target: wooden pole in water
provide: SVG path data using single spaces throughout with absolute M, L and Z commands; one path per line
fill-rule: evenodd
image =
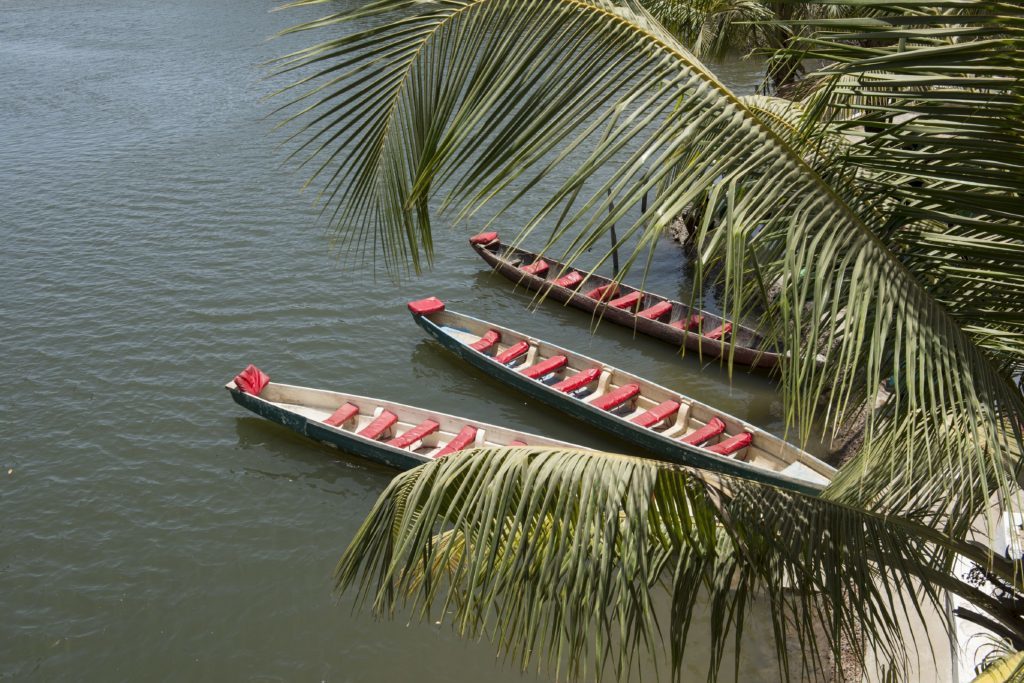
M 616 277 L 619 271 L 618 251 L 616 229 L 614 222 L 610 230 L 610 234 L 612 242 L 612 250 L 613 272 Z M 641 214 L 645 214 L 648 206 L 648 194 L 646 191 L 642 197 L 641 206 Z M 609 214 L 613 213 L 614 209 L 614 203 L 611 199 L 611 194 L 609 190 Z
M 617 277 L 619 272 L 618 247 L 617 242 L 616 227 L 614 221 L 611 226 L 610 233 L 612 244 L 613 277 Z M 609 190 L 609 214 L 611 215 L 614 211 L 614 204 Z
M 615 223 L 613 222 L 610 229 L 610 235 L 612 242 L 613 277 L 617 277 L 619 272 L 619 266 L 617 238 Z M 609 121 L 608 125 L 601 138 L 601 144 L 604 144 L 610 136 L 613 129 L 621 112 L 621 105 L 617 105 L 614 110 L 614 114 Z M 614 205 L 611 190 L 608 190 L 609 210 L 609 215 L 613 214 L 614 210 Z

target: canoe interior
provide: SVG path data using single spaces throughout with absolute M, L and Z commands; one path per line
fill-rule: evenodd
M 748 365 L 764 370 L 770 369 L 778 363 L 779 355 L 776 350 L 767 346 L 762 335 L 752 328 L 732 321 L 732 331 L 723 343 L 704 336 L 729 322 L 720 316 L 653 293 L 619 283 L 616 296 L 624 297 L 637 292 L 639 300 L 627 309 L 617 309 L 586 296 L 585 292 L 613 283 L 612 279 L 598 274 L 579 271 L 587 279 L 579 285 L 569 288 L 556 285 L 555 280 L 573 271 L 562 262 L 496 241 L 486 245 L 474 244 L 474 248 L 491 266 L 516 283 L 544 293 L 553 299 L 596 314 L 614 323 L 632 327 L 638 331 L 675 344 L 682 344 L 712 358 L 732 353 L 734 362 L 740 365 Z M 646 319 L 636 313 L 666 302 L 672 308 L 655 319 Z M 540 260 L 550 265 L 544 274 L 525 273 L 522 269 Z M 702 319 L 698 327 L 687 333 L 675 325 L 690 321 L 696 317 Z
M 412 457 L 419 462 L 429 461 L 467 426 L 476 427 L 475 438 L 462 449 L 510 446 L 515 441 L 527 444 L 586 450 L 579 446 L 532 434 L 379 399 L 271 382 L 266 386 L 258 397 L 242 394 L 232 382 L 227 387 L 241 404 L 263 404 L 276 410 L 259 410 L 259 414 L 294 428 L 318 440 L 342 447 L 357 444 Z M 428 419 L 440 425 L 438 429 L 402 448 L 387 444 L 389 440 L 419 426 Z M 397 421 L 372 440 L 358 434 L 385 411 L 389 411 L 398 417 Z M 338 426 L 327 425 L 324 421 L 346 403 L 358 406 L 358 414 Z M 314 427 L 316 433 L 311 433 L 308 427 Z
M 566 366 L 533 381 L 548 387 L 591 368 L 600 368 L 600 378 L 574 394 L 561 394 L 566 401 L 589 404 L 629 384 L 639 385 L 640 393 L 614 409 L 601 411 L 603 417 L 631 430 L 641 430 L 659 435 L 674 446 L 682 447 L 679 441 L 708 424 L 715 417 L 725 424 L 725 432 L 710 439 L 699 450 L 714 458 L 731 457 L 760 469 L 807 481 L 820 486 L 828 483 L 836 472 L 833 468 L 798 447 L 757 427 L 689 397 L 593 359 L 509 329 L 451 311 L 443 311 L 426 316 L 440 331 L 463 346 L 466 353 L 483 355 L 491 359 L 524 341 L 529 345 L 528 351 L 518 358 L 504 365 L 504 370 L 524 378 L 523 370 L 557 356 L 564 356 L 567 360 Z M 674 401 L 680 403 L 680 409 L 668 418 L 648 428 L 633 424 L 631 420 L 666 401 Z M 750 444 L 729 456 L 717 455 L 705 449 L 744 432 L 753 436 Z M 500 334 L 500 340 L 484 352 L 469 348 L 491 330 Z M 549 392 L 560 393 L 553 389 L 544 389 Z

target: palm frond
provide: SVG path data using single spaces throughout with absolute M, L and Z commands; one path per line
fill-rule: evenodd
M 813 76 L 821 90 L 809 100 L 811 130 L 827 129 L 850 140 L 837 164 L 849 170 L 863 202 L 876 207 L 883 220 L 868 223 L 902 265 L 975 346 L 981 349 L 1007 388 L 1004 395 L 1019 404 L 1001 416 L 990 414 L 998 431 L 1014 435 L 1006 441 L 1008 459 L 1019 459 L 1020 379 L 1024 366 L 1024 283 L 1019 276 L 1024 259 L 1024 84 L 1024 12 L 1017 4 L 977 2 L 927 2 L 907 6 L 881 2 L 862 3 L 871 16 L 802 21 L 803 37 L 795 41 L 790 55 L 824 60 L 824 67 Z M 862 472 L 893 462 L 889 449 L 903 447 L 911 464 L 920 462 L 905 444 L 918 444 L 938 431 L 960 430 L 976 411 L 955 407 L 967 395 L 940 411 L 947 426 L 932 430 L 903 427 L 891 429 L 867 448 L 858 465 L 840 476 L 840 488 Z M 911 357 L 903 356 L 892 370 L 897 383 L 920 382 Z M 978 443 L 988 443 L 988 437 L 975 433 Z M 993 397 L 1001 406 L 1010 407 L 1006 400 Z
M 1024 652 L 1013 652 L 990 663 L 983 672 L 973 679 L 971 683 L 1021 683 L 1024 679 Z
M 889 220 L 880 234 L 900 256 L 906 266 L 985 350 L 1012 375 L 1024 370 L 1021 305 L 1024 300 L 1024 283 L 1019 276 L 1024 259 L 1024 171 L 1024 88 L 1020 75 L 1024 66 L 1024 10 L 1009 3 L 932 2 L 911 13 L 904 7 L 873 1 L 871 18 L 850 17 L 841 21 L 803 22 L 806 38 L 796 41 L 791 52 L 827 61 L 816 75 L 820 93 L 812 104 L 829 112 L 833 130 L 852 139 L 845 163 L 857 169 L 862 189 L 871 200 L 884 205 Z
M 995 352 L 1012 344 L 997 325 L 974 321 L 985 333 L 973 334 L 952 302 L 952 293 L 997 303 L 998 291 L 978 271 L 958 276 L 954 261 L 944 265 L 950 296 L 916 262 L 942 239 L 968 240 L 954 255 L 976 250 L 990 261 L 993 280 L 1003 271 L 1005 245 L 963 234 L 935 235 L 928 222 L 905 225 L 896 200 L 878 203 L 864 189 L 898 168 L 882 165 L 853 184 L 819 174 L 805 147 L 766 122 L 727 88 L 638 4 L 599 0 L 451 0 L 410 4 L 402 0 L 383 0 L 348 15 L 331 16 L 307 28 L 356 26 L 352 32 L 299 53 L 283 64 L 304 74 L 307 93 L 295 99 L 302 152 L 315 166 L 344 245 L 382 255 L 390 267 L 409 262 L 416 268 L 431 261 L 431 197 L 470 221 L 501 198 L 495 221 L 525 193 L 544 187 L 551 197 L 522 230 L 522 237 L 544 229 L 549 249 L 561 249 L 569 262 L 580 256 L 618 223 L 627 268 L 655 245 L 676 215 L 699 197 L 711 203 L 701 234 L 703 264 L 722 262 L 723 312 L 734 319 L 766 305 L 765 326 L 791 354 L 781 376 L 788 417 L 806 436 L 820 417 L 835 426 L 875 399 L 879 383 L 893 376 L 896 390 L 885 409 L 872 413 L 861 461 L 841 474 L 831 494 L 847 501 L 872 501 L 892 509 L 925 507 L 954 513 L 946 521 L 962 531 L 994 494 L 1015 488 L 1024 402 L 1006 374 L 1006 357 Z M 1000 155 L 991 166 L 1005 171 L 996 182 L 977 159 L 974 204 L 960 204 L 986 226 L 1013 219 L 1014 209 L 1002 188 L 1019 162 Z M 649 211 L 640 219 L 626 219 L 630 208 L 653 190 Z M 915 23 L 926 23 L 929 6 L 912 2 Z M 773 281 L 782 284 L 779 299 L 765 302 L 763 294 Z M 942 184 L 970 175 L 966 169 L 938 175 Z M 990 67 L 978 63 L 975 77 L 996 78 Z M 915 230 L 923 235 L 910 243 L 894 240 Z M 999 220 L 985 221 L 974 207 L 982 207 Z M 935 187 L 929 201 L 938 202 L 945 190 Z
M 338 591 L 357 584 L 379 614 L 393 615 L 402 606 L 425 618 L 447 620 L 465 637 L 486 637 L 523 668 L 537 664 L 574 679 L 599 677 L 605 670 L 619 681 L 636 672 L 640 656 L 667 652 L 676 678 L 688 643 L 707 643 L 708 680 L 716 680 L 729 647 L 740 648 L 755 628 L 759 639 L 773 637 L 785 681 L 791 673 L 818 674 L 830 671 L 844 635 L 863 659 L 865 646 L 900 672 L 909 660 L 900 632 L 903 616 L 934 608 L 942 615 L 940 589 L 952 590 L 985 606 L 983 594 L 946 574 L 955 551 L 983 558 L 985 553 L 966 543 L 954 543 L 927 527 L 742 480 L 725 479 L 652 461 L 597 453 L 523 448 L 467 452 L 436 461 L 399 476 L 382 495 L 337 567 Z M 798 642 L 807 660 L 790 663 L 786 646 Z M 771 630 L 749 616 L 767 607 Z M 687 636 L 705 626 L 706 638 Z M 707 606 L 705 618 L 695 605 Z
M 769 7 L 757 0 L 652 0 L 643 3 L 653 16 L 671 32 L 701 60 L 715 60 L 739 53 L 745 53 L 764 45 L 768 40 L 765 34 L 776 27 L 768 28 L 768 23 L 776 17 Z

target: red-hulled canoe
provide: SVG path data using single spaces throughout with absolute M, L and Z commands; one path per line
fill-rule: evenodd
M 560 302 L 599 316 L 605 320 L 628 327 L 671 344 L 697 352 L 703 357 L 718 358 L 729 353 L 730 343 L 734 342 L 732 353 L 735 364 L 764 370 L 776 367 L 781 355 L 773 349 L 765 347 L 763 337 L 755 330 L 743 325 L 725 320 L 716 315 L 647 291 L 635 289 L 624 284 L 615 285 L 611 279 L 591 272 L 572 270 L 559 261 L 502 243 L 497 232 L 486 232 L 470 238 L 470 245 L 492 268 L 514 282 Z

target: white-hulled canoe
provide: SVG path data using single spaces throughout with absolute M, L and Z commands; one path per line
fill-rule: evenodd
M 802 449 L 755 426 L 694 399 L 594 359 L 498 325 L 445 309 L 444 303 L 434 297 L 408 304 L 416 322 L 449 350 L 487 374 L 543 402 L 639 446 L 660 459 L 771 484 L 810 494 L 817 494 L 832 478 L 837 470 Z
M 523 249 L 503 244 L 497 232 L 486 232 L 469 238 L 472 248 L 496 271 L 517 284 L 541 293 L 545 296 L 679 347 L 684 346 L 706 358 L 718 358 L 731 354 L 734 364 L 764 370 L 774 368 L 783 358 L 776 350 L 767 346 L 761 334 L 752 328 L 726 320 L 714 314 L 659 295 L 622 284 L 616 285 L 611 279 L 592 272 L 577 271 L 558 261 Z
M 313 440 L 374 461 L 405 470 L 437 458 L 474 448 L 532 446 L 592 450 L 584 447 L 540 436 L 398 403 L 356 395 L 270 382 L 243 390 L 237 377 L 225 386 L 238 404 L 271 421 L 285 426 Z

